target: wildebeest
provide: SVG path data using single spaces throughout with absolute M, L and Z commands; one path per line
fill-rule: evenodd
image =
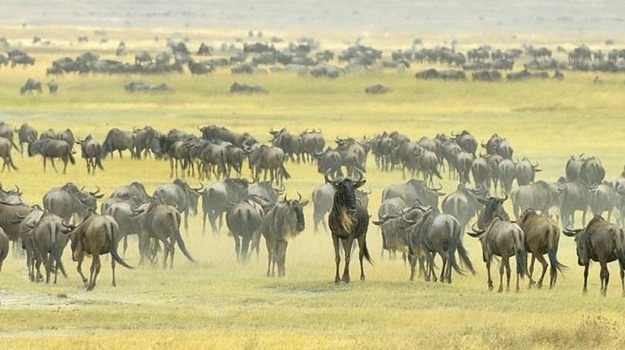
M 239 202 L 231 206 L 226 213 L 226 222 L 229 230 L 235 242 L 235 249 L 238 262 L 247 262 L 250 243 L 255 237 L 262 224 L 264 214 L 262 206 L 250 198 Z
M 33 282 L 44 278 L 39 272 L 35 278 L 35 270 L 34 266 L 35 258 L 35 245 L 33 237 L 33 229 L 37 224 L 44 212 L 39 205 L 34 205 L 29 213 L 25 216 L 23 218 L 19 224 L 19 236 L 21 241 L 22 247 L 26 254 L 26 262 L 29 278 Z M 19 221 L 21 217 L 20 215 L 15 221 Z
M 88 291 L 91 291 L 96 285 L 96 280 L 100 270 L 101 265 L 100 260 L 100 255 L 110 253 L 111 255 L 112 280 L 112 285 L 116 287 L 115 270 L 115 262 L 127 268 L 133 268 L 121 258 L 117 252 L 117 245 L 121 237 L 118 226 L 114 219 L 107 215 L 98 215 L 93 212 L 89 212 L 82 222 L 70 233 L 73 260 L 78 262 L 77 269 Z M 90 278 L 87 280 L 82 271 L 82 265 L 85 255 L 91 255 L 92 259 Z
M 196 215 L 197 211 L 198 199 L 203 186 L 196 188 L 192 188 L 184 181 L 179 179 L 175 179 L 172 184 L 165 184 L 158 187 L 154 192 L 153 197 L 161 201 L 162 203 L 170 205 L 177 209 L 180 213 L 184 213 L 184 222 L 185 230 L 188 231 L 188 220 L 189 214 Z
M 285 152 L 280 147 L 269 147 L 264 145 L 252 151 L 248 155 L 249 167 L 252 172 L 254 177 L 254 181 L 259 181 L 261 171 L 263 171 L 263 180 L 267 180 L 267 175 L 269 172 L 271 183 L 282 184 L 284 179 L 288 179 L 291 177 L 284 165 L 284 163 L 286 156 Z
M 35 140 L 28 145 L 28 152 L 29 158 L 39 153 L 43 158 L 43 167 L 45 173 L 47 159 L 50 159 L 52 165 L 56 172 L 58 172 L 54 162 L 54 158 L 59 158 L 64 162 L 63 174 L 66 174 L 67 165 L 69 161 L 73 166 L 76 162 L 71 149 L 73 146 L 62 140 L 52 139 L 43 139 Z
M 452 131 L 451 135 L 457 144 L 465 151 L 475 156 L 475 153 L 477 149 L 478 144 L 476 139 L 471 133 L 464 129 L 461 133 L 456 135 Z
M 27 91 L 28 92 L 32 94 L 35 92 L 42 93 L 42 89 L 41 84 L 40 82 L 31 78 L 29 78 L 20 88 L 20 94 L 24 95 Z
M 50 94 L 56 94 L 58 91 L 59 87 L 58 83 L 54 80 L 50 81 L 47 84 L 49 91 Z
M 300 134 L 302 159 L 305 161 L 312 161 L 317 153 L 323 152 L 325 145 L 325 140 L 322 132 L 314 129 L 311 131 L 305 131 Z
M 579 179 L 580 171 L 581 171 L 581 167 L 584 162 L 583 154 L 578 156 L 571 155 L 566 164 L 565 167 L 566 180 L 569 182 L 573 182 Z
M 145 126 L 143 129 L 134 129 L 135 143 L 135 156 L 140 160 L 142 151 L 146 157 L 150 151 L 154 151 L 155 146 L 159 145 L 158 138 L 159 140 L 159 134 L 156 130 L 149 126 Z
M 512 189 L 513 182 L 516 177 L 516 164 L 510 159 L 503 159 L 497 166 L 495 174 L 495 190 L 497 187 L 497 183 L 499 182 L 504 193 L 510 193 Z
M 288 200 L 286 197 L 269 211 L 264 218 L 260 229 L 266 241 L 268 256 L 267 276 L 273 277 L 275 274 L 275 267 L 277 264 L 279 277 L 285 276 L 285 265 L 286 251 L 289 240 L 295 237 L 305 229 L 305 221 L 303 211 L 303 207 L 308 204 L 308 200 L 301 201 L 301 194 L 298 200 Z
M 79 140 L 75 142 L 81 146 L 82 156 L 85 160 L 87 165 L 87 170 L 88 174 L 94 175 L 96 167 L 101 168 L 99 169 L 104 170 L 101 160 L 102 154 L 102 147 L 100 143 L 94 139 L 92 135 L 88 135 L 84 140 Z
M 333 187 L 329 184 L 323 184 L 314 189 L 312 193 L 313 209 L 313 219 L 315 232 L 318 232 L 318 226 L 321 222 L 323 227 L 327 233 L 327 228 L 325 220 L 325 215 L 331 211 L 333 203 L 334 194 L 335 192 Z M 356 198 L 366 209 L 368 206 L 368 196 L 371 192 L 365 192 L 361 190 L 356 190 Z
M 408 243 L 407 236 L 404 232 L 408 225 L 401 214 L 405 214 L 404 211 L 410 211 L 414 208 L 406 208 L 406 204 L 400 197 L 386 199 L 380 206 L 378 210 L 378 220 L 372 221 L 374 225 L 380 226 L 380 230 L 382 237 L 382 257 L 385 250 L 388 250 L 391 257 L 396 251 L 402 251 L 405 263 L 406 259 L 406 254 L 408 250 Z
M 176 243 L 190 262 L 196 262 L 187 250 L 179 230 L 181 218 L 180 214 L 173 206 L 151 202 L 142 205 L 132 212 L 137 216 L 140 221 L 141 229 L 142 230 L 140 240 L 145 241 L 139 245 L 146 250 L 151 245 L 150 241 L 154 239 L 162 242 L 164 246 L 163 259 L 163 268 L 167 268 L 167 258 L 170 257 L 170 262 L 169 267 L 173 268 L 174 251 Z M 141 252 L 142 259 L 149 253 L 145 250 Z
M 516 273 L 516 292 L 520 290 L 519 279 L 523 278 L 526 272 L 525 263 L 527 258 L 524 246 L 524 233 L 518 224 L 509 221 L 496 216 L 484 230 L 473 228 L 473 232 L 467 232 L 470 236 L 479 238 L 482 247 L 483 257 L 488 274 L 488 286 L 489 290 L 493 290 L 493 282 L 491 276 L 490 267 L 493 255 L 501 257 L 500 268 L 500 284 L 498 292 L 503 292 L 503 274 L 505 268 L 507 279 L 507 286 L 506 290 L 509 291 L 511 270 L 509 260 L 510 256 L 516 256 L 516 262 L 517 266 Z
M 2 172 L 4 172 L 5 168 L 8 168 L 9 171 L 14 170 L 18 170 L 13 161 L 11 154 L 12 148 L 13 150 L 13 145 L 11 141 L 3 137 L 0 137 L 0 156 L 3 160 Z
M 289 158 L 293 161 L 299 162 L 301 153 L 302 143 L 300 136 L 295 134 L 291 134 L 286 128 L 282 128 L 282 129 L 278 131 L 274 131 L 273 129 L 269 132 L 272 136 L 272 144 L 276 147 L 281 148 L 284 152 L 285 156 Z
M 205 233 L 206 227 L 206 222 L 207 216 L 213 233 L 217 234 L 222 225 L 223 215 L 233 203 L 237 203 L 246 198 L 249 185 L 248 181 L 244 179 L 226 179 L 222 182 L 213 184 L 205 188 L 201 193 L 202 199 L 203 215 L 202 213 L 203 225 L 202 232 Z M 217 225 L 217 219 L 219 219 L 219 225 Z
M 625 234 L 621 228 L 614 224 L 607 222 L 600 216 L 595 216 L 584 229 L 575 229 L 575 230 L 567 228 L 562 231 L 567 236 L 575 238 L 578 261 L 578 266 L 584 266 L 584 279 L 583 292 L 587 293 L 587 281 L 590 263 L 591 260 L 599 262 L 601 267 L 600 275 L 601 283 L 601 293 L 604 297 L 607 291 L 607 287 L 609 280 L 609 271 L 607 265 L 609 262 L 618 261 L 622 287 L 623 296 L 625 296 Z
M 440 277 L 441 282 L 446 282 L 451 283 L 451 279 L 452 267 L 459 275 L 464 273 L 456 261 L 455 253 L 457 251 L 462 263 L 475 275 L 475 271 L 462 242 L 462 229 L 459 222 L 453 216 L 446 214 L 442 214 L 435 208 L 430 207 L 425 210 L 423 215 L 419 221 L 412 221 L 411 233 L 409 239 L 409 257 L 411 264 L 411 281 L 414 276 L 418 251 L 422 251 L 426 257 L 427 263 L 427 270 L 425 276 L 426 281 L 429 281 L 431 277 L 436 283 L 436 276 L 434 270 L 434 259 L 436 254 L 439 254 L 443 262 Z
M 333 206 L 328 219 L 329 226 L 332 234 L 335 256 L 336 267 L 335 280 L 337 284 L 342 280 L 346 283 L 350 282 L 349 266 L 353 241 L 357 239 L 359 248 L 359 257 L 361 272 L 360 279 L 365 280 L 363 261 L 363 257 L 372 262 L 367 248 L 366 237 L 369 221 L 368 211 L 356 198 L 355 190 L 359 188 L 365 184 L 366 180 L 362 178 L 355 180 L 349 178 L 335 179 L 331 180 L 325 173 L 324 178 L 326 182 L 331 184 L 335 190 Z M 342 278 L 339 277 L 340 251 L 340 244 L 342 244 L 345 255 L 345 266 Z
M 525 157 L 521 161 L 517 162 L 515 166 L 515 176 L 517 181 L 517 185 L 520 186 L 526 185 L 530 183 L 534 182 L 535 177 L 535 173 L 542 170 L 538 168 L 538 164 L 534 165 Z
M 527 252 L 532 254 L 532 258 L 527 275 L 530 280 L 530 288 L 535 284 L 538 288 L 542 287 L 548 264 L 544 257 L 544 253 L 548 255 L 550 267 L 550 289 L 555 285 L 558 271 L 563 272 L 567 267 L 557 260 L 557 254 L 559 242 L 560 230 L 555 221 L 545 216 L 545 214 L 540 215 L 532 209 L 526 209 L 518 220 L 518 224 L 524 232 L 525 244 L 525 248 Z M 532 278 L 534 263 L 537 258 L 543 268 L 541 275 L 537 283 Z
M 599 158 L 593 156 L 583 159 L 583 162 L 580 168 L 580 179 L 588 186 L 595 186 L 599 184 L 604 180 L 605 176 L 605 170 Z
M 609 222 L 612 215 L 612 211 L 615 209 L 621 209 L 621 197 L 612 183 L 604 180 L 599 186 L 591 190 L 590 207 L 593 215 L 601 215 L 607 210 L 607 221 Z
M 564 226 L 569 225 L 574 225 L 574 213 L 579 210 L 582 211 L 582 225 L 585 225 L 586 221 L 586 215 L 590 202 L 591 193 L 584 182 L 578 179 L 577 181 L 571 182 L 566 182 L 561 184 L 561 192 L 560 209 L 562 224 Z
M 20 152 L 23 156 L 23 149 L 24 151 L 23 144 L 25 143 L 29 144 L 35 140 L 37 139 L 38 135 L 37 130 L 31 126 L 26 123 L 23 123 L 20 128 L 21 129 L 17 130 L 19 142 L 19 146 Z
M 339 152 L 328 147 L 325 151 L 316 153 L 314 156 L 317 162 L 317 171 L 323 174 L 327 173 L 331 176 L 336 177 L 342 177 L 343 175 L 342 169 L 343 164 L 343 160 L 341 155 Z
M 14 255 L 17 256 L 19 252 L 16 242 L 17 243 L 20 237 L 20 225 L 22 218 L 26 217 L 31 210 L 30 206 L 20 203 L 13 204 L 0 201 L 0 226 L 8 236 L 9 240 L 14 242 Z
M 110 152 L 113 158 L 113 153 L 116 149 L 118 151 L 120 158 L 123 158 L 122 153 L 123 150 L 130 150 L 132 159 L 136 157 L 135 152 L 135 136 L 133 132 L 129 131 L 123 131 L 117 128 L 112 128 L 108 133 L 102 145 L 103 157 L 106 157 Z
M 536 211 L 540 211 L 545 216 L 549 216 L 550 214 L 549 210 L 553 207 L 557 206 L 559 201 L 560 193 L 557 188 L 552 187 L 551 185 L 541 180 L 527 185 L 521 186 L 511 191 L 510 196 L 512 203 L 514 216 L 518 219 L 520 218 L 522 212 L 530 208 Z
M 485 194 L 484 190 L 480 189 L 470 189 L 461 183 L 457 186 L 457 190 L 447 195 L 443 200 L 441 207 L 443 213 L 454 216 L 460 224 L 463 232 L 469 222 L 478 212 L 482 206 L 478 200 L 478 197 Z
M 46 272 L 46 283 L 50 283 L 50 275 L 54 272 L 54 279 L 53 283 L 57 284 L 57 276 L 59 269 L 65 278 L 67 276 L 61 258 L 64 249 L 69 239 L 68 233 L 74 228 L 62 225 L 62 218 L 45 210 L 43 214 L 35 225 L 31 227 L 32 231 L 32 239 L 35 256 L 35 264 L 37 276 L 41 275 L 40 271 L 40 267 L 43 262 Z
M 99 193 L 99 189 L 95 192 L 88 192 L 77 188 L 74 183 L 69 182 L 61 187 L 53 188 L 46 193 L 43 198 L 43 202 L 44 208 L 52 213 L 57 215 L 67 221 L 71 219 L 73 215 L 77 215 L 81 219 L 85 217 L 89 211 L 96 211 L 97 201 L 104 195 Z
M 442 187 L 437 189 L 427 187 L 423 181 L 412 179 L 403 184 L 396 184 L 387 186 L 382 193 L 382 201 L 392 198 L 398 197 L 403 199 L 408 206 L 411 206 L 416 203 L 420 203 L 426 206 L 438 207 L 438 203 L 439 197 L 446 194 L 439 192 Z

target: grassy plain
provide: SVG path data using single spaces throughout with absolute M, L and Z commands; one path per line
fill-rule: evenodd
M 599 296 L 598 266 L 591 268 L 589 294 L 581 295 L 582 271 L 577 265 L 573 241 L 562 237 L 560 259 L 570 267 L 553 290 L 527 290 L 498 294 L 487 290 L 480 248 L 472 238 L 464 238 L 478 271 L 477 276 L 456 277 L 452 285 L 408 281 L 409 269 L 399 260 L 380 258 L 381 237 L 372 224 L 367 238 L 376 266 L 365 265 L 367 281 L 336 286 L 333 282 L 334 266 L 331 238 L 322 231 L 316 235 L 312 229 L 312 207 L 306 208 L 307 230 L 292 242 L 287 253 L 287 278 L 273 279 L 265 278 L 266 254 L 261 244 L 261 256 L 244 266 L 235 264 L 234 245 L 223 229 L 220 235 L 201 234 L 201 218 L 192 218 L 189 233 L 184 236 L 190 251 L 200 263 L 192 265 L 177 253 L 174 271 L 146 265 L 131 271 L 117 267 L 118 287 L 110 286 L 110 265 L 104 264 L 96 289 L 85 293 L 68 253 L 63 259 L 70 275 L 55 286 L 29 283 L 24 260 L 8 257 L 0 277 L 0 338 L 7 348 L 215 348 L 263 349 L 444 348 L 611 348 L 623 344 L 624 310 L 617 269 L 612 267 L 612 280 L 606 299 Z M 7 38 L 20 43 L 37 58 L 37 65 L 25 70 L 0 67 L 0 120 L 16 126 L 26 121 L 40 130 L 71 128 L 79 138 L 91 134 L 102 141 L 108 129 L 149 125 L 164 131 L 174 128 L 197 133 L 197 125 L 218 124 L 265 139 L 270 128 L 286 127 L 290 130 L 322 129 L 328 142 L 337 136 L 370 136 L 385 130 L 399 130 L 413 138 L 468 129 L 482 141 L 495 132 L 508 138 L 519 157 L 526 156 L 541 164 L 540 178 L 551 182 L 563 173 L 566 160 L 571 154 L 587 153 L 601 157 L 610 179 L 619 175 L 623 167 L 624 75 L 602 75 L 603 85 L 592 85 L 593 73 L 566 73 L 565 81 L 535 81 L 518 83 L 426 82 L 413 79 L 418 66 L 405 73 L 373 72 L 328 81 L 287 74 L 235 76 L 224 70 L 208 77 L 192 78 L 189 74 L 160 76 L 68 76 L 55 78 L 61 87 L 58 95 L 19 96 L 19 87 L 29 76 L 47 82 L 44 73 L 52 59 L 93 50 L 112 59 L 116 36 L 126 40 L 128 47 L 162 51 L 165 41 L 153 42 L 154 32 L 109 32 L 109 44 L 76 45 L 75 37 L 91 28 L 4 28 Z M 152 160 L 106 159 L 106 171 L 89 178 L 80 159 L 64 176 L 48 170 L 44 175 L 40 159 L 14 156 L 20 171 L 0 174 L 3 186 L 18 185 L 30 201 L 37 204 L 47 190 L 70 181 L 92 188 L 99 185 L 105 193 L 133 181 L 143 181 L 149 192 L 161 184 L 170 182 L 168 164 Z M 294 178 L 286 184 L 290 197 L 298 191 L 307 196 L 323 179 L 310 165 L 286 165 Z M 366 186 L 373 191 L 369 211 L 375 214 L 383 187 L 404 181 L 399 173 L 381 174 L 370 160 Z M 126 94 L 122 85 L 133 80 L 168 84 L 177 90 L 171 94 Z M 234 81 L 263 85 L 271 93 L 261 96 L 233 96 L 226 92 Z M 406 46 L 410 38 L 371 38 L 371 45 L 388 49 Z M 190 33 L 192 50 L 203 40 L 232 40 L 215 32 Z M 381 82 L 395 90 L 390 95 L 366 96 L 363 87 Z M 31 36 L 44 31 L 53 44 L 46 48 L 28 46 Z M 450 193 L 456 185 L 445 177 L 441 185 Z M 126 259 L 135 266 L 138 254 L 131 248 Z M 484 38 L 466 38 L 466 45 L 484 42 Z M 340 48 L 339 41 L 330 35 L 328 41 Z M 504 41 L 490 41 L 495 45 L 512 45 Z M 352 262 L 353 275 L 357 272 L 357 262 Z

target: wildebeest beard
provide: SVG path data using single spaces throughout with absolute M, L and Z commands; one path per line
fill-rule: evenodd
M 335 193 L 336 198 L 335 198 L 333 210 L 338 210 L 339 212 L 340 223 L 343 229 L 347 232 L 353 232 L 355 226 L 357 222 L 356 213 L 357 212 L 356 203 L 355 192 L 353 188 L 349 186 L 349 182 L 344 180 L 340 185 L 341 189 Z M 337 206 L 338 203 L 343 204 Z

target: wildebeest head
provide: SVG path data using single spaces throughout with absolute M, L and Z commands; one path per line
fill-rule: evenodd
M 296 232 L 302 232 L 305 228 L 305 220 L 303 212 L 303 208 L 310 202 L 307 200 L 302 201 L 302 196 L 298 192 L 299 199 L 295 200 L 296 199 L 288 200 L 286 196 L 285 196 L 283 201 L 284 205 L 290 209 L 290 210 L 284 219 L 288 221 L 288 227 L 295 227 Z
M 478 201 L 485 205 L 482 214 L 478 220 L 478 225 L 483 228 L 491 222 L 495 216 L 499 216 L 504 219 L 509 219 L 508 215 L 503 208 L 503 203 L 508 199 L 508 195 L 504 193 L 504 198 L 494 197 L 490 197 L 486 199 L 478 197 Z
M 356 208 L 356 190 L 365 184 L 366 180 L 364 179 L 354 180 L 347 178 L 337 179 L 333 180 L 329 179 L 327 173 L 324 176 L 326 182 L 332 185 L 335 191 L 335 203 L 337 198 L 347 209 L 350 213 L 355 213 L 357 209 Z

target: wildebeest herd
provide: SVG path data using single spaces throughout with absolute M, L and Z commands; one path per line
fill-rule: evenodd
M 0 122 L 0 137 L 5 165 L 10 171 L 18 170 L 11 156 L 13 149 L 23 151 L 25 143 L 29 156 L 42 155 L 45 172 L 47 160 L 75 163 L 73 145 L 79 144 L 90 175 L 98 168 L 104 170 L 103 160 L 116 153 L 130 152 L 131 158 L 153 157 L 169 161 L 173 182 L 158 186 L 150 196 L 140 180 L 116 189 L 105 199 L 99 188 L 89 191 L 71 182 L 48 191 L 42 198 L 42 205 L 31 205 L 19 189 L 0 188 L 0 262 L 6 257 L 10 240 L 16 257 L 23 252 L 31 281 L 42 281 L 41 264 L 45 270 L 45 282 L 56 281 L 58 271 L 66 275 L 61 256 L 70 240 L 72 256 L 88 291 L 95 287 L 100 265 L 99 254 L 110 254 L 113 273 L 116 264 L 131 268 L 122 257 L 128 248 L 127 237 L 136 234 L 141 264 L 161 262 L 164 268 L 172 268 L 176 245 L 190 262 L 195 261 L 180 232 L 181 222 L 187 232 L 189 217 L 197 214 L 200 201 L 204 232 L 208 218 L 213 234 L 218 234 L 223 225 L 223 216 L 235 243 L 237 261 L 245 263 L 254 249 L 258 254 L 261 237 L 265 239 L 268 255 L 267 276 L 286 275 L 286 252 L 289 241 L 306 229 L 304 209 L 310 201 L 298 193 L 298 198 L 286 198 L 286 183 L 291 178 L 286 165 L 299 163 L 316 168 L 323 183 L 311 194 L 315 232 L 320 224 L 332 234 L 336 265 L 335 282 L 350 282 L 349 266 L 353 247 L 359 247 L 360 279 L 365 280 L 363 260 L 372 260 L 366 241 L 370 228 L 368 191 L 361 190 L 366 181 L 367 161 L 371 153 L 379 172 L 401 171 L 408 179 L 405 183 L 385 185 L 376 217 L 371 222 L 380 228 L 383 255 L 401 253 L 411 266 L 410 280 L 421 274 L 426 280 L 452 282 L 452 273 L 476 272 L 463 240 L 464 233 L 479 239 L 488 274 L 488 288 L 494 288 L 489 266 L 494 258 L 500 259 L 499 290 L 510 287 L 511 258 L 516 260 L 516 291 L 520 288 L 519 280 L 527 275 L 531 286 L 541 287 L 549 269 L 549 287 L 554 287 L 558 275 L 568 269 L 557 257 L 560 232 L 575 238 L 579 266 L 584 266 L 584 292 L 590 260 L 600 262 L 601 292 L 605 296 L 609 279 L 608 262 L 617 261 L 622 282 L 625 271 L 625 236 L 622 219 L 625 208 L 625 173 L 612 181 L 605 181 L 605 170 L 598 157 L 583 155 L 571 156 L 565 163 L 564 175 L 552 182 L 535 179 L 541 167 L 525 157 L 518 159 L 510 142 L 496 133 L 481 143 L 468 131 L 424 137 L 416 141 L 398 131 L 386 131 L 369 138 L 336 137 L 334 148 L 328 145 L 321 129 L 292 133 L 286 129 L 270 130 L 271 144 L 265 146 L 253 135 L 214 125 L 198 127 L 199 136 L 176 130 L 162 132 L 148 126 L 127 131 L 112 128 L 101 144 L 90 135 L 80 139 L 69 129 L 57 133 L 50 129 L 41 133 L 27 124 L 15 128 Z M 444 176 L 457 180 L 457 189 L 447 194 L 433 184 Z M 83 275 L 81 265 L 87 254 L 93 258 L 90 277 Z M 582 211 L 582 228 L 575 228 L 575 211 Z M 514 222 L 503 206 L 509 199 L 512 203 Z M 543 267 L 536 281 L 533 273 L 535 260 Z M 242 176 L 246 159 L 250 181 Z M 196 179 L 201 185 L 193 188 L 186 180 Z M 586 212 L 590 207 L 593 216 L 586 226 Z M 435 260 L 437 255 L 441 258 L 439 277 Z M 342 257 L 346 261 L 342 276 L 339 270 Z M 213 174 L 217 180 L 206 187 L 201 181 L 211 181 Z M 123 239 L 123 251 L 118 254 L 117 245 Z M 611 215 L 614 211 L 619 214 L 613 223 Z

